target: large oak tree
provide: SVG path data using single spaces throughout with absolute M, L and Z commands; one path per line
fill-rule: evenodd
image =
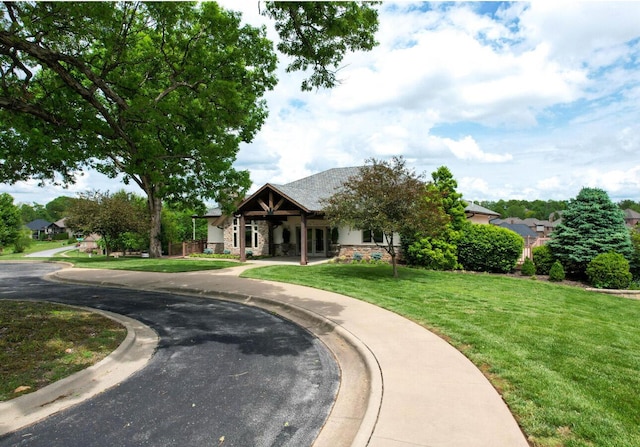
M 263 29 L 241 24 L 240 15 L 220 8 L 216 3 L 154 2 L 59 2 L 2 2 L 0 10 L 0 182 L 13 182 L 30 178 L 70 183 L 78 172 L 89 166 L 111 177 L 123 176 L 125 182 L 134 182 L 146 193 L 150 215 L 150 255 L 160 256 L 160 219 L 163 202 L 193 202 L 199 199 L 214 199 L 225 207 L 250 187 L 249 173 L 232 168 L 240 143 L 251 141 L 267 117 L 267 107 L 262 95 L 275 85 L 276 54 Z M 302 88 L 335 86 L 335 69 L 347 51 L 373 48 L 378 16 L 369 5 L 350 3 L 267 3 L 266 14 L 273 18 L 284 39 L 279 48 L 293 58 L 290 70 L 311 69 L 311 75 Z

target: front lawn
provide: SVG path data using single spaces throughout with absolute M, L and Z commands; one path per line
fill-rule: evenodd
M 316 266 L 273 266 L 247 270 L 242 276 L 300 284 L 345 294 L 396 312 L 441 335 L 479 366 L 501 393 L 533 445 L 549 447 L 567 446 L 640 447 L 640 329 L 640 301 L 620 298 L 534 280 L 483 274 L 436 272 L 401 268 L 399 278 L 392 278 L 390 266 L 325 264 Z

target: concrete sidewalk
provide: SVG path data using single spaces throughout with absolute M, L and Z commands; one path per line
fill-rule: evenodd
M 83 269 L 63 269 L 52 275 L 58 280 L 138 289 L 202 295 L 238 301 L 268 309 L 307 327 L 326 343 L 336 356 L 342 371 L 341 387 L 336 404 L 315 445 L 389 447 L 426 446 L 430 447 L 527 447 L 528 443 L 500 396 L 479 370 L 465 357 L 445 341 L 411 321 L 370 304 L 337 294 L 295 285 L 239 278 L 239 274 L 252 265 L 223 270 L 173 274 Z M 344 355 L 345 344 L 359 353 L 359 361 L 354 361 L 352 356 Z M 322 339 L 328 335 L 334 336 L 333 342 Z M 340 439 L 350 441 L 336 443 Z

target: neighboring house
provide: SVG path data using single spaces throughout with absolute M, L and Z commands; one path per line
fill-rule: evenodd
M 538 239 L 538 234 L 529 227 L 529 226 L 524 223 L 513 223 L 503 222 L 495 224 L 492 220 L 492 224 L 499 226 L 503 228 L 506 228 L 522 236 L 525 241 L 529 240 L 532 241 Z
M 465 212 L 467 219 L 473 223 L 482 224 L 489 224 L 491 220 L 496 218 L 500 216 L 500 214 L 476 204 L 472 202 L 465 207 Z
M 48 237 L 55 234 L 58 234 L 64 231 L 64 230 L 54 223 L 49 222 L 43 219 L 37 219 L 26 224 L 27 228 L 31 230 L 33 239 L 40 239 Z
M 502 226 L 502 223 L 506 223 L 512 225 L 524 225 L 531 229 L 539 238 L 549 238 L 553 230 L 560 223 L 560 219 L 552 222 L 547 220 L 541 220 L 533 218 L 522 219 L 515 217 L 508 217 L 504 219 L 492 219 L 489 223 L 496 225 Z
M 626 209 L 625 211 L 624 209 L 625 220 L 625 224 L 630 227 L 633 227 L 637 225 L 640 221 L 640 213 L 637 212 L 631 209 Z
M 79 252 L 91 253 L 94 251 L 99 249 L 98 241 L 100 240 L 100 236 L 96 234 L 91 234 L 85 237 L 78 238 L 78 243 L 77 247 Z
M 53 223 L 60 229 L 59 233 L 65 232 L 68 234 L 69 238 L 73 238 L 77 235 L 69 228 L 67 228 L 66 223 L 66 219 L 68 218 L 63 218 Z
M 300 256 L 300 264 L 307 264 L 309 257 L 330 257 L 336 255 L 350 257 L 356 252 L 366 257 L 374 253 L 384 254 L 384 250 L 376 245 L 376 241 L 382 243 L 382 236 L 368 231 L 360 231 L 344 227 L 332 230 L 322 211 L 321 200 L 328 198 L 336 192 L 349 177 L 359 174 L 360 167 L 330 169 L 284 185 L 266 184 L 242 202 L 231 216 L 226 216 L 217 208 L 208 211 L 204 217 L 209 221 L 207 247 L 219 253 L 224 252 L 240 255 L 243 260 L 249 251 L 253 255 Z M 332 234 L 335 239 L 336 245 L 331 242 Z M 398 237 L 394 239 L 399 246 L 400 241 Z

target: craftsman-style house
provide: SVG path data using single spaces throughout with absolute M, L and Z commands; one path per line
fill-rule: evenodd
M 378 253 L 384 257 L 383 250 L 375 244 L 382 241 L 382 235 L 374 234 L 370 231 L 360 231 L 347 228 L 332 229 L 323 214 L 321 200 L 330 197 L 348 178 L 358 174 L 360 168 L 356 167 L 330 169 L 290 183 L 279 185 L 267 183 L 246 199 L 239 205 L 232 216 L 225 216 L 218 208 L 210 210 L 205 216 L 209 222 L 207 247 L 218 253 L 223 252 L 240 255 L 241 260 L 249 253 L 255 256 L 271 255 L 276 256 L 299 256 L 301 265 L 307 264 L 309 257 L 328 257 L 337 255 L 350 257 L 356 252 L 365 258 Z

